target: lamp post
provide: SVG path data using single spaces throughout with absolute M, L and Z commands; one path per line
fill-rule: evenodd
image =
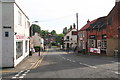
M 79 46 L 78 48 L 79 44 L 79 40 L 78 31 L 78 13 L 76 13 L 76 17 L 77 29 L 77 54 L 78 52 Z

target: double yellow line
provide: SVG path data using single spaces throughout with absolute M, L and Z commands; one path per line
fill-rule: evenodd
M 40 64 L 42 61 L 44 57 L 43 55 L 43 57 L 35 62 L 29 69 L 34 69 L 40 66 Z

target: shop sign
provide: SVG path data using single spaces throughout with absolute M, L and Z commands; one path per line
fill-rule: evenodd
M 11 26 L 3 26 L 3 28 L 7 29 L 11 29 Z
M 72 31 L 72 35 L 77 35 L 77 31 Z
M 88 38 L 92 39 L 95 39 L 95 35 L 92 35 Z
M 94 48 L 90 48 L 90 52 L 97 53 L 101 54 L 100 53 L 100 49 Z
M 16 34 L 16 39 L 25 39 L 25 36 L 17 35 Z
M 102 35 L 102 39 L 106 39 L 108 37 L 106 35 Z

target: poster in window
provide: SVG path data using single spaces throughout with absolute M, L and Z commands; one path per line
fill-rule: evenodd
M 72 35 L 77 35 L 77 31 L 72 31 Z

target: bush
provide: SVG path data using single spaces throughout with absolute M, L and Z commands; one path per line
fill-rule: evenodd
M 35 52 L 39 52 L 39 48 L 42 48 L 39 46 L 34 46 Z

